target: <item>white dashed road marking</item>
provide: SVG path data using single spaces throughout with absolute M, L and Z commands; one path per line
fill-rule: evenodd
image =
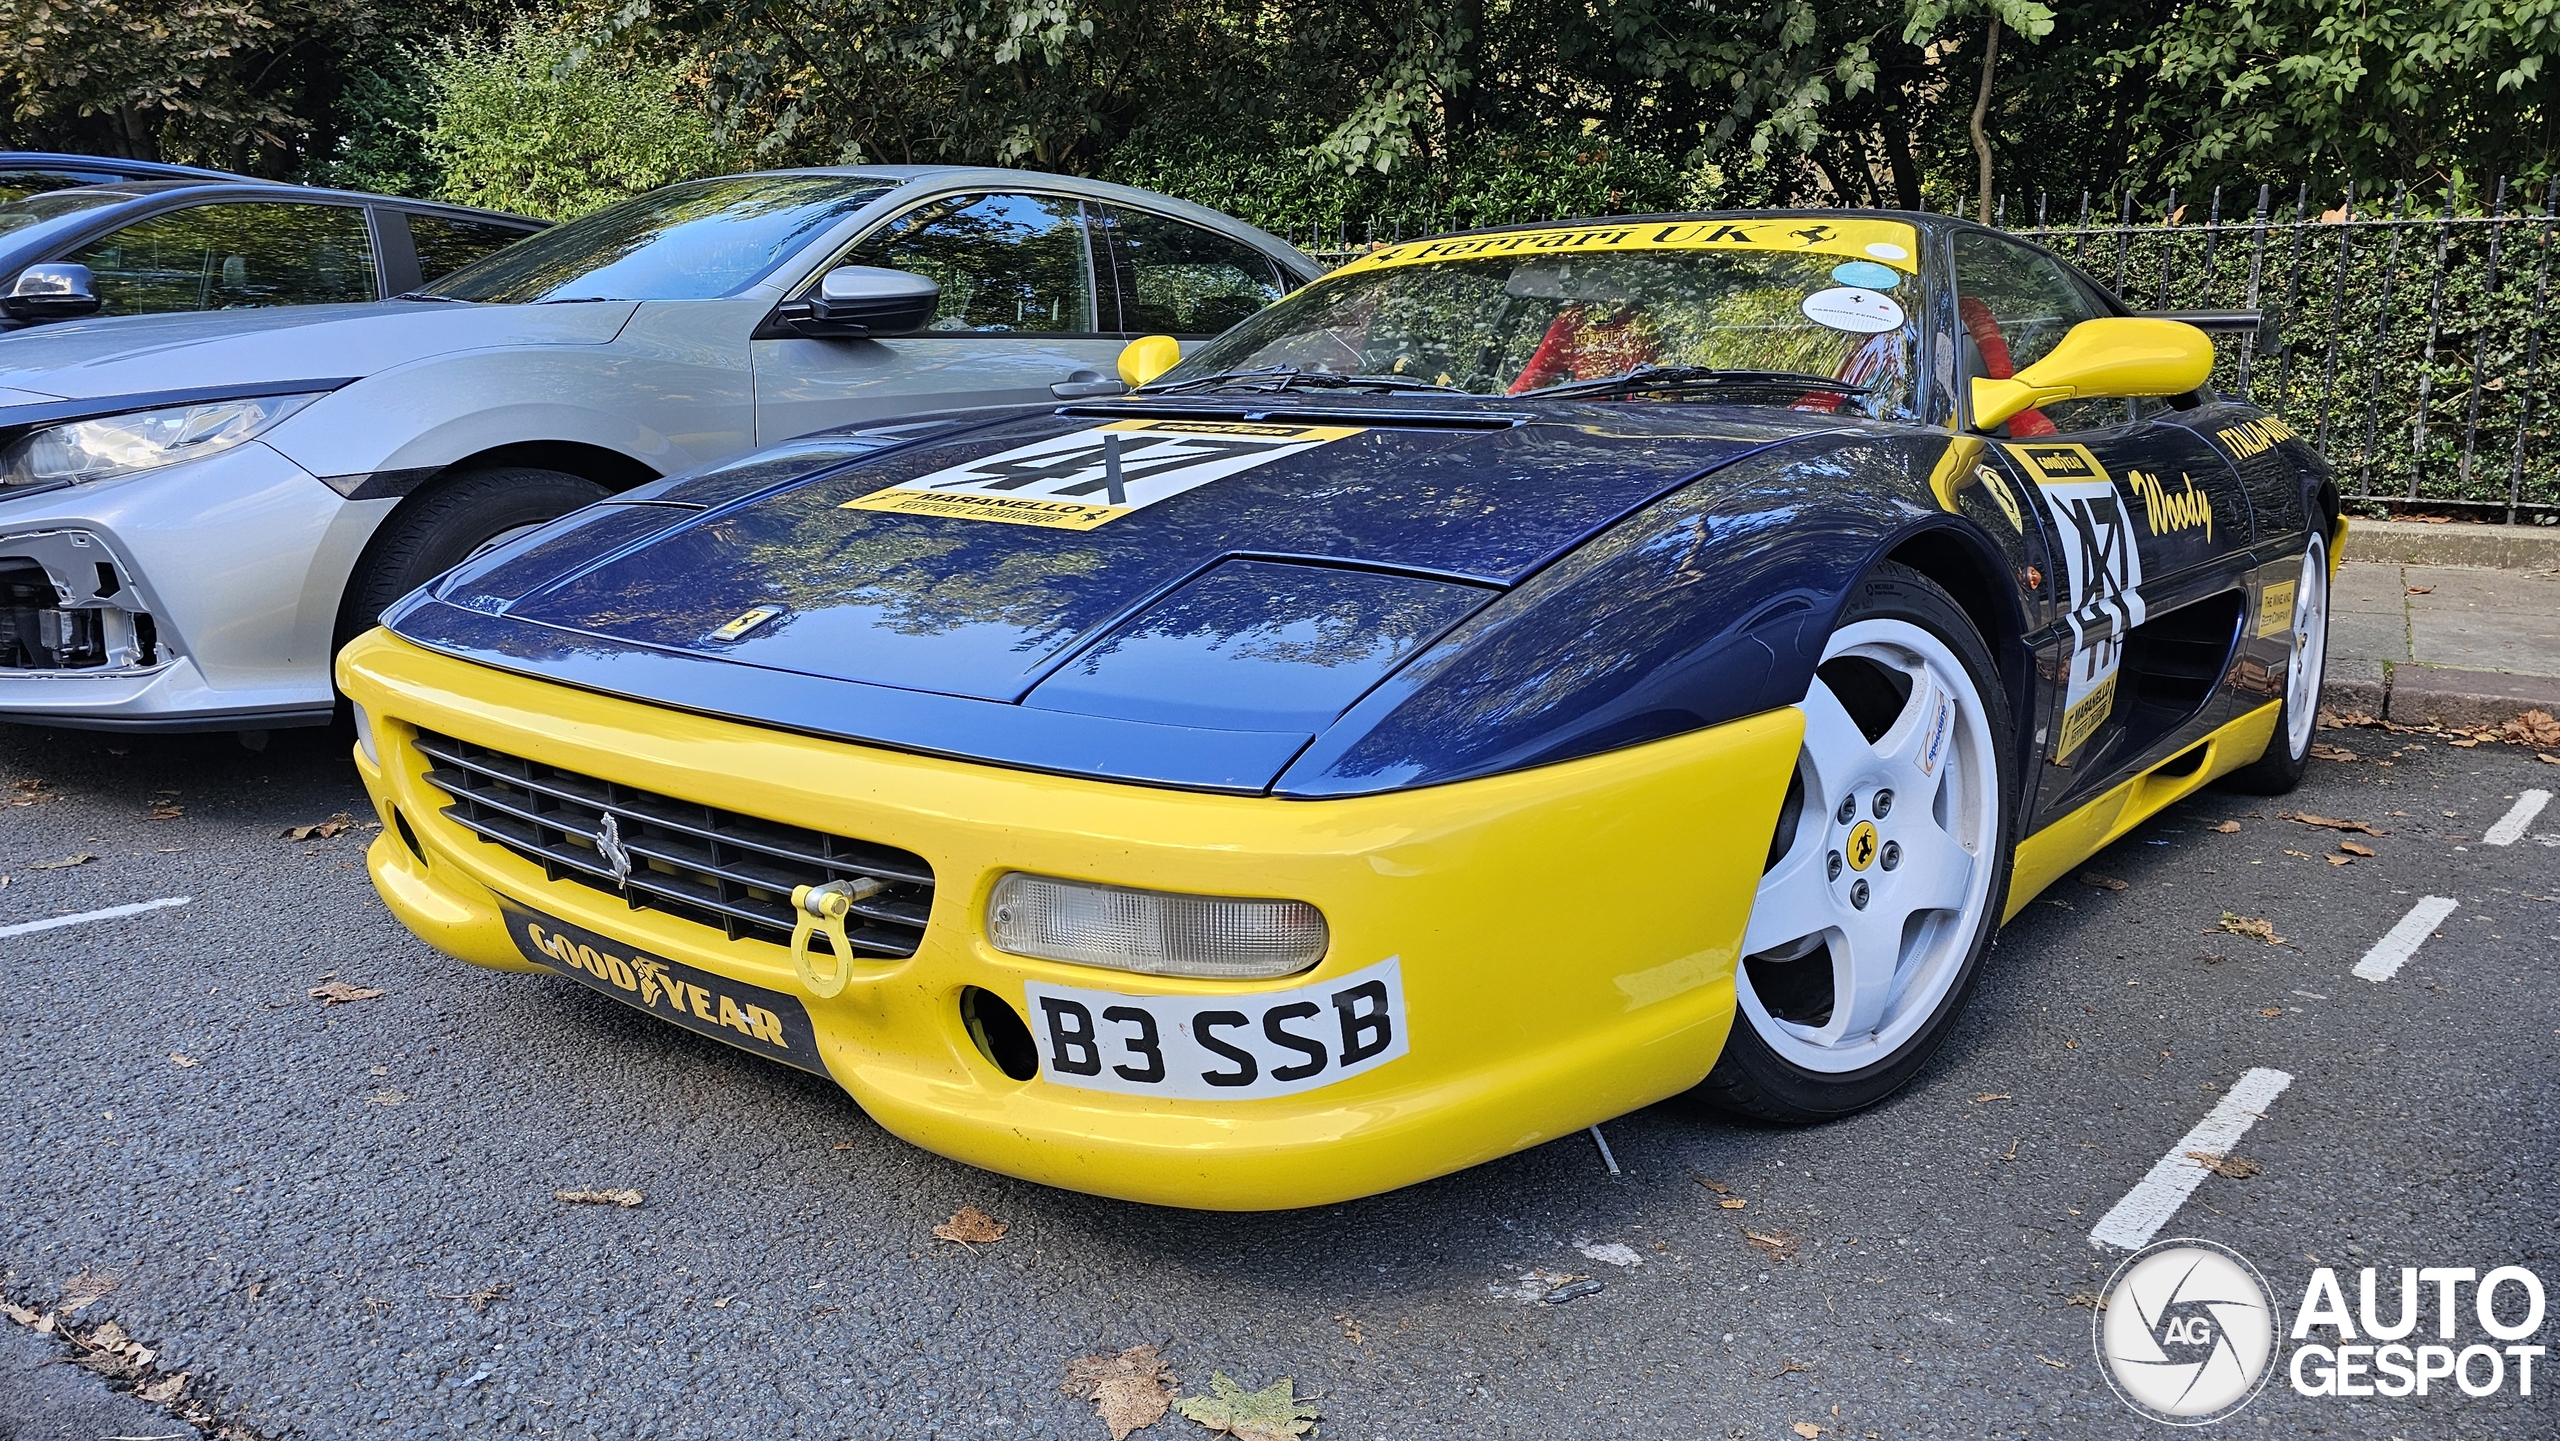
M 186 905 L 191 897 L 172 897 L 112 907 L 94 911 L 19 923 L 0 927 L 0 939 L 95 922 L 124 918 L 157 910 Z
M 2458 902 L 2452 898 L 2429 896 L 2420 899 L 2400 921 L 2366 953 L 2353 969 L 2353 975 L 2375 982 L 2389 981 L 2413 955 L 2439 924 L 2457 908 Z
M 2527 829 L 2551 799 L 2551 792 L 2539 789 L 2530 789 L 2521 793 L 2512 808 L 2481 837 L 2484 844 L 2494 846 L 2508 846 L 2523 837 Z
M 2179 1140 L 2139 1183 L 2102 1218 L 2091 1233 L 2091 1240 L 2101 1246 L 2131 1251 L 2143 1247 L 2165 1225 L 2208 1175 L 2208 1165 L 2189 1153 L 2203 1153 L 2217 1157 L 2226 1155 L 2293 1078 L 2284 1071 L 2260 1067 L 2243 1074 L 2204 1119 Z

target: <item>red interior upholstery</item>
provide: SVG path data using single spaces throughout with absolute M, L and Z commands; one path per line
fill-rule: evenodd
M 1996 320 L 1981 300 L 1967 295 L 1958 301 L 1959 315 L 1982 357 L 1986 378 L 2013 379 L 2016 369 L 2012 356 Z M 2010 418 L 2008 425 L 2010 437 L 2018 439 L 2055 434 L 2058 428 L 2037 409 L 2027 409 Z

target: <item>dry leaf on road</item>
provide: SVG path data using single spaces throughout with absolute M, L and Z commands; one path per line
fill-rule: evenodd
M 2504 724 L 2500 732 L 2501 738 L 2514 743 L 2547 747 L 2560 745 L 2560 721 L 2547 712 L 2539 709 L 2531 709 Z
M 135 1394 L 143 1400 L 157 1404 L 167 1404 L 178 1399 L 191 1377 L 192 1372 L 182 1372 L 136 1388 Z
M 990 1244 L 1001 1239 L 1009 1229 L 1009 1223 L 999 1222 L 972 1205 L 965 1205 L 946 1222 L 932 1226 L 931 1231 L 936 1238 L 965 1245 Z
M 2342 841 L 2339 846 L 2340 851 L 2357 857 L 2373 858 L 2378 856 L 2378 852 L 2362 844 L 2352 841 Z
M 1248 1392 L 1222 1372 L 1212 1371 L 1210 1395 L 1185 1398 L 1180 1404 L 1181 1413 L 1216 1434 L 1232 1436 L 1241 1441 L 1290 1441 L 1307 1433 L 1321 1416 L 1316 1408 L 1295 1396 L 1293 1378 L 1285 1377 L 1261 1391 Z
M 326 839 L 335 837 L 350 828 L 353 823 L 349 813 L 339 812 L 321 822 L 290 828 L 281 833 L 283 838 L 300 841 L 316 838 Z
M 1155 1345 L 1139 1345 L 1115 1355 L 1088 1356 L 1067 1362 L 1067 1379 L 1061 1389 L 1071 1396 L 1095 1403 L 1097 1414 L 1117 1441 L 1164 1418 L 1170 1407 L 1177 1381 Z
M 309 996 L 320 1000 L 324 1006 L 381 997 L 385 992 L 378 989 L 356 987 L 342 981 L 331 980 L 306 991 Z
M 1760 1233 L 1746 1228 L 1743 1233 L 1750 1244 L 1776 1260 L 1784 1261 L 1792 1258 L 1801 1243 L 1801 1237 L 1794 1233 L 1781 1230 L 1773 1233 Z
M 59 1308 L 60 1314 L 73 1315 L 114 1291 L 118 1283 L 117 1277 L 110 1273 L 96 1273 L 84 1270 L 65 1283 L 64 1292 Z
M 2261 1166 L 2250 1159 L 2210 1151 L 2190 1150 L 2185 1155 L 2219 1176 L 2235 1179 L 2244 1179 L 2260 1173 Z
M 396 1089 L 384 1089 L 368 1095 L 366 1099 L 370 1103 L 391 1107 L 405 1103 L 408 1099 L 404 1093 Z
M 2256 938 L 2270 945 L 2284 945 L 2284 938 L 2277 934 L 2268 920 L 2245 917 L 2225 912 L 2217 926 L 2208 930 L 2207 934 L 2218 931 Z
M 2107 1310 L 2108 1302 L 2106 1297 L 2094 1292 L 2074 1292 L 2066 1298 L 2066 1306 L 2084 1306 L 2097 1311 Z
M 2334 866 L 2340 866 L 2352 864 L 2354 857 L 2350 855 L 2340 854 L 2332 854 L 2322 857 L 2326 862 Z
M 172 1063 L 181 1068 L 192 1068 L 201 1064 L 200 1060 L 190 1057 L 178 1052 L 171 1052 L 169 1058 Z
M 2343 747 L 2324 743 L 2314 743 L 2308 751 L 2312 757 L 2331 761 L 2352 763 L 2361 759 L 2357 753 Z
M 1980 1093 L 1973 1098 L 1974 1103 L 1979 1104 L 1997 1101 L 2006 1101 L 2014 1099 L 2009 1093 Z
M 506 1298 L 512 1292 L 512 1283 L 494 1282 L 470 1293 L 427 1293 L 434 1298 L 466 1301 L 470 1303 L 476 1313 L 485 1313 L 489 1305 L 500 1299 Z
M 12 793 L 7 799 L 7 805 L 14 807 L 38 804 L 54 798 L 45 788 L 47 783 L 42 778 L 26 778 L 13 781 L 11 785 Z
M 60 860 L 32 863 L 28 868 L 32 870 L 44 870 L 74 867 L 99 859 L 92 853 L 80 852 Z
M 2363 821 L 2328 817 L 2310 813 L 2282 813 L 2278 818 L 2293 821 L 2307 826 L 2349 832 L 2357 832 L 2376 837 L 2386 837 L 2391 833 L 2376 828 Z
M 1806 1441 L 1814 1441 L 1824 1433 L 1825 1428 L 1811 1422 L 1797 1422 L 1792 1424 L 1791 1429 L 1795 1435 Z
M 2226 820 L 2210 828 L 2215 832 L 2223 834 L 2237 834 L 2242 828 L 2236 820 Z
M 183 806 L 163 803 L 155 805 L 149 813 L 149 819 L 155 821 L 170 820 L 183 818 L 186 813 Z
M 590 1189 L 556 1190 L 552 1193 L 556 1202 L 581 1204 L 609 1204 L 624 1208 L 635 1208 L 643 1205 L 644 1193 L 632 1188 L 616 1189 Z
M 2095 888 L 2121 892 L 2129 888 L 2129 883 L 2121 879 L 2108 876 L 2092 871 L 2084 871 L 2077 878 L 2081 884 Z
M 2281 1017 L 2284 1013 L 2283 1007 L 2265 1007 L 2260 1009 L 2259 1013 L 2262 1017 L 2273 1018 Z
M 1693 1178 L 1697 1183 L 1713 1192 L 1720 1194 L 1727 1194 L 1731 1188 L 1723 1183 L 1700 1176 Z
M 1719 1200 L 1717 1204 L 1720 1208 L 1730 1210 L 1741 1210 L 1747 1208 L 1747 1200 L 1739 1197 L 1727 1197 Z

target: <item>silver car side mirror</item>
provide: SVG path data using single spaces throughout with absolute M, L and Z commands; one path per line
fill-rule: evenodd
M 103 304 L 94 294 L 92 272 L 84 265 L 68 262 L 31 264 L 19 273 L 8 296 L 0 298 L 0 312 L 15 320 L 28 323 L 77 317 L 95 313 Z
M 805 334 L 857 337 L 909 334 L 930 322 L 939 308 L 940 290 L 938 283 L 927 277 L 880 267 L 848 266 L 827 271 L 809 302 L 808 320 L 799 327 Z

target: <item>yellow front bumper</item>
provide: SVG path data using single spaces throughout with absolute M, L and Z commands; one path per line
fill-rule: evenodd
M 1792 708 L 1622 751 L 1482 781 L 1369 797 L 1311 802 L 1210 795 L 1048 776 L 800 736 L 596 695 L 444 657 L 374 631 L 339 657 L 340 686 L 373 717 L 379 764 L 357 760 L 386 825 L 368 858 L 377 887 L 398 918 L 439 949 L 482 965 L 529 971 L 500 918 L 499 896 L 680 962 L 805 1000 L 827 1070 L 885 1127 L 911 1142 L 971 1164 L 1057 1186 L 1157 1204 L 1229 1210 L 1309 1206 L 1388 1190 L 1538 1144 L 1691 1088 L 1714 1062 L 1733 1019 L 1736 954 L 1802 729 Z M 412 737 L 421 728 L 651 791 L 917 852 L 938 878 L 924 942 L 913 958 L 862 964 L 842 994 L 822 1000 L 801 990 L 785 946 L 746 940 L 561 881 L 447 820 Z M 1152 995 L 1217 996 L 1296 987 L 1347 973 L 1400 956 L 1410 1053 L 1373 1071 L 1300 1094 L 1234 1102 L 1126 1096 L 1009 1079 L 978 1052 L 958 1017 L 962 988 L 984 987 L 1023 1011 L 1025 981 Z M 1284 896 L 1312 902 L 1328 917 L 1332 948 L 1314 972 L 1266 983 L 1175 980 L 1026 959 L 993 950 L 981 925 L 989 888 L 1014 869 L 1192 894 Z

